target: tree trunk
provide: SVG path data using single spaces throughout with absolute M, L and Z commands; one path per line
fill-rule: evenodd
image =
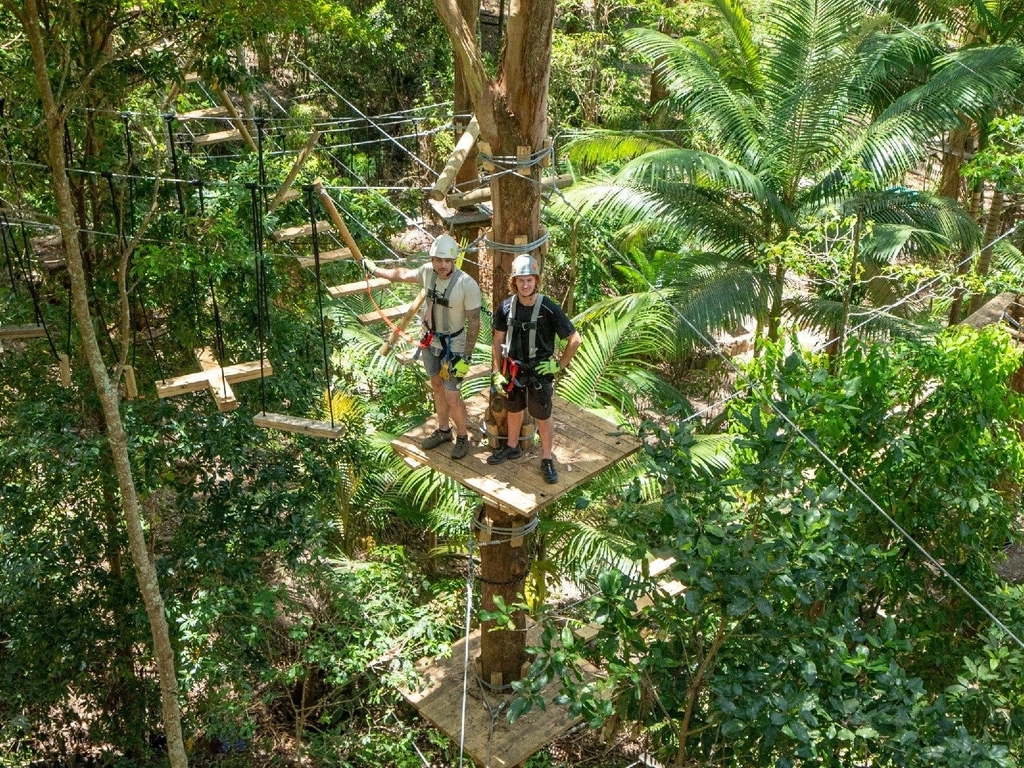
M 954 293 L 949 313 L 948 325 L 952 326 L 960 323 L 963 318 L 963 300 L 966 293 L 966 288 L 959 286 L 954 289 Z M 972 219 L 977 220 L 983 201 L 984 191 L 982 185 L 978 184 L 971 191 L 971 198 L 968 212 Z M 971 255 L 962 251 L 959 255 L 958 264 L 956 271 L 956 275 L 965 275 L 969 273 L 972 265 Z
M 989 208 L 983 240 L 983 247 L 979 256 L 976 268 L 977 275 L 983 278 L 989 273 L 994 249 L 993 244 L 999 235 L 1003 209 L 1004 194 L 1000 188 L 996 187 L 993 192 Z M 972 296 L 968 312 L 970 314 L 976 311 L 984 304 L 986 294 L 982 292 Z
M 88 301 L 86 280 L 79 243 L 74 203 L 64 161 L 63 142 L 67 114 L 57 107 L 49 78 L 47 56 L 43 41 L 38 0 L 25 0 L 24 13 L 18 15 L 31 49 L 34 72 L 46 130 L 52 182 L 56 199 L 59 226 L 62 234 L 71 286 L 73 311 L 82 341 L 83 349 L 103 411 L 108 440 L 117 476 L 132 558 L 151 628 L 159 680 L 169 761 L 172 768 L 187 768 L 187 760 L 182 737 L 174 656 L 155 567 L 148 557 L 141 519 L 141 508 L 132 473 L 126 435 L 119 411 L 119 396 L 108 375 L 93 325 Z
M 470 121 L 469 116 L 475 111 L 467 82 L 464 65 L 460 57 L 456 57 L 454 69 L 454 112 L 456 116 L 455 141 L 461 136 L 464 128 Z M 455 185 L 464 190 L 476 187 L 479 177 L 477 166 L 477 151 L 475 143 L 467 155 L 456 176 Z M 458 0 L 459 10 L 469 27 L 479 39 L 479 18 L 480 0 Z M 463 267 L 464 271 L 479 283 L 480 279 L 480 261 L 483 257 L 479 256 L 475 259 L 467 259 Z M 479 227 L 472 226 L 465 229 L 465 236 L 470 243 L 476 241 L 481 231 Z M 476 253 L 483 254 L 484 250 L 480 248 Z
M 965 128 L 955 128 L 948 133 L 948 142 L 944 148 L 942 160 L 942 169 L 938 193 L 954 200 L 959 200 L 961 180 L 961 168 L 965 160 L 965 156 L 970 135 L 969 130 Z

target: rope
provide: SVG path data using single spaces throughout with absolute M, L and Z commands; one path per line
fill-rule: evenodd
M 175 178 L 175 186 L 179 207 L 180 214 L 184 216 L 186 212 L 184 197 L 181 184 L 179 164 L 178 165 L 177 151 L 173 127 L 173 121 L 175 118 L 173 113 L 166 113 L 164 117 L 167 127 L 172 165 Z
M 263 318 L 265 313 L 269 326 L 269 308 L 267 300 L 265 265 L 265 257 L 263 249 L 263 224 L 262 209 L 260 208 L 255 184 L 249 184 L 251 203 L 251 219 L 253 230 L 253 241 L 256 281 L 256 312 L 257 316 L 260 364 L 260 386 L 261 412 L 266 414 L 266 400 L 264 363 L 266 344 Z
M 312 230 L 312 240 L 314 260 L 314 270 L 317 289 L 316 290 L 320 332 L 327 392 L 327 403 L 332 429 L 335 425 L 334 420 L 333 396 L 331 389 L 330 371 L 323 306 L 319 245 L 319 235 L 317 227 L 317 221 L 314 209 L 313 198 L 313 185 L 306 185 L 305 189 L 307 196 L 307 204 Z
M 463 686 L 461 708 L 459 748 L 459 768 L 462 768 L 464 757 L 469 672 L 470 664 L 470 656 L 469 651 L 471 628 L 473 596 L 473 556 L 474 538 L 471 534 L 468 538 L 468 548 L 466 590 L 466 601 L 464 647 L 464 663 Z

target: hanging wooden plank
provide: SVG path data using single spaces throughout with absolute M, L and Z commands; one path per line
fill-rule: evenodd
M 194 110 L 187 112 L 174 115 L 178 121 L 182 122 L 205 119 L 213 119 L 228 116 L 228 112 L 226 108 L 222 106 L 216 106 Z
M 208 385 L 213 395 L 219 411 L 226 412 L 236 409 L 239 405 L 226 375 L 211 348 L 196 349 L 196 356 L 201 367 L 208 375 Z
M 372 279 L 360 281 L 326 288 L 331 298 L 338 299 L 363 293 L 367 290 L 378 290 L 391 285 L 391 281 L 385 278 L 372 278 Z
M 443 200 L 454 182 L 459 171 L 476 142 L 479 136 L 479 128 L 475 115 L 460 137 L 446 165 L 435 182 L 429 193 L 430 198 L 436 200 Z
M 209 388 L 210 372 L 202 371 L 172 378 L 162 382 L 158 382 L 156 386 L 158 397 L 165 398 L 191 392 L 196 392 Z M 260 361 L 252 361 L 223 367 L 224 374 L 230 384 L 235 384 L 260 378 L 261 374 L 261 366 Z M 262 375 L 268 376 L 273 374 L 273 370 L 269 360 L 264 359 L 262 366 Z M 220 377 L 220 370 L 216 369 L 216 375 Z
M 412 306 L 410 303 L 397 306 L 369 312 L 358 315 L 357 320 L 362 324 L 366 325 L 381 321 L 385 319 L 391 319 L 401 316 L 409 311 Z
M 269 205 L 269 209 L 272 213 L 279 205 L 286 201 L 289 193 L 293 191 L 291 188 L 303 166 L 321 137 L 323 132 L 314 130 L 310 136 L 306 144 L 297 157 L 282 186 Z M 300 195 L 296 189 L 295 196 L 287 199 L 295 199 Z
M 321 264 L 334 262 L 351 259 L 352 255 L 348 248 L 343 248 L 339 249 L 335 249 L 323 252 L 319 254 L 319 259 Z M 301 256 L 296 258 L 301 267 L 313 268 L 317 260 L 312 257 Z
M 61 386 L 66 388 L 71 386 L 71 374 L 70 361 L 68 357 L 65 353 L 58 353 L 58 364 Z
M 134 400 L 138 398 L 138 392 L 135 374 L 133 366 L 129 365 L 125 365 L 123 369 L 125 384 L 125 398 L 129 400 Z
M 340 438 L 345 434 L 345 427 L 341 424 L 332 424 L 328 422 L 295 417 L 284 414 L 261 412 L 253 417 L 253 422 L 256 426 L 288 432 L 303 434 L 314 437 L 333 438 Z
M 196 146 L 209 146 L 239 140 L 243 137 L 237 129 L 230 129 L 194 136 L 191 142 Z
M 382 346 L 379 351 L 380 356 L 387 356 L 400 337 L 403 331 L 417 314 L 425 300 L 426 296 L 426 292 L 423 288 L 412 303 L 407 306 L 406 312 L 402 319 L 397 323 L 389 338 Z
M 276 242 L 283 242 L 295 240 L 306 237 L 312 236 L 313 226 L 310 222 L 307 224 L 285 228 L 271 233 L 271 238 Z M 318 233 L 327 230 L 331 228 L 331 222 L 327 221 L 317 221 L 317 227 Z
M 16 340 L 37 338 L 46 336 L 46 330 L 44 326 L 36 324 L 26 324 L 22 325 L 0 326 L 0 340 Z

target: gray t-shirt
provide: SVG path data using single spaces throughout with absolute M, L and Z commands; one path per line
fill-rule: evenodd
M 457 269 L 448 280 L 443 280 L 435 273 L 431 262 L 427 262 L 418 269 L 419 275 L 424 287 L 429 289 L 431 284 L 431 276 L 436 276 L 434 290 L 438 296 L 444 295 L 448 290 L 450 282 L 455 281 L 447 297 L 448 303 L 447 315 L 448 327 L 444 327 L 445 313 L 443 307 L 427 299 L 420 313 L 421 324 L 427 329 L 426 313 L 432 310 L 432 326 L 435 332 L 454 333 L 464 328 L 466 312 L 481 308 L 481 293 L 477 282 L 467 274 Z M 465 351 L 466 334 L 462 333 L 450 341 L 452 353 L 462 355 Z M 442 351 L 442 345 L 436 337 L 430 346 L 437 352 Z

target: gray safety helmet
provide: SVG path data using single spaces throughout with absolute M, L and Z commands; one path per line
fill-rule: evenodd
M 511 266 L 510 277 L 531 276 L 539 276 L 539 268 L 537 260 L 533 257 L 527 254 L 521 254 L 514 259 Z

